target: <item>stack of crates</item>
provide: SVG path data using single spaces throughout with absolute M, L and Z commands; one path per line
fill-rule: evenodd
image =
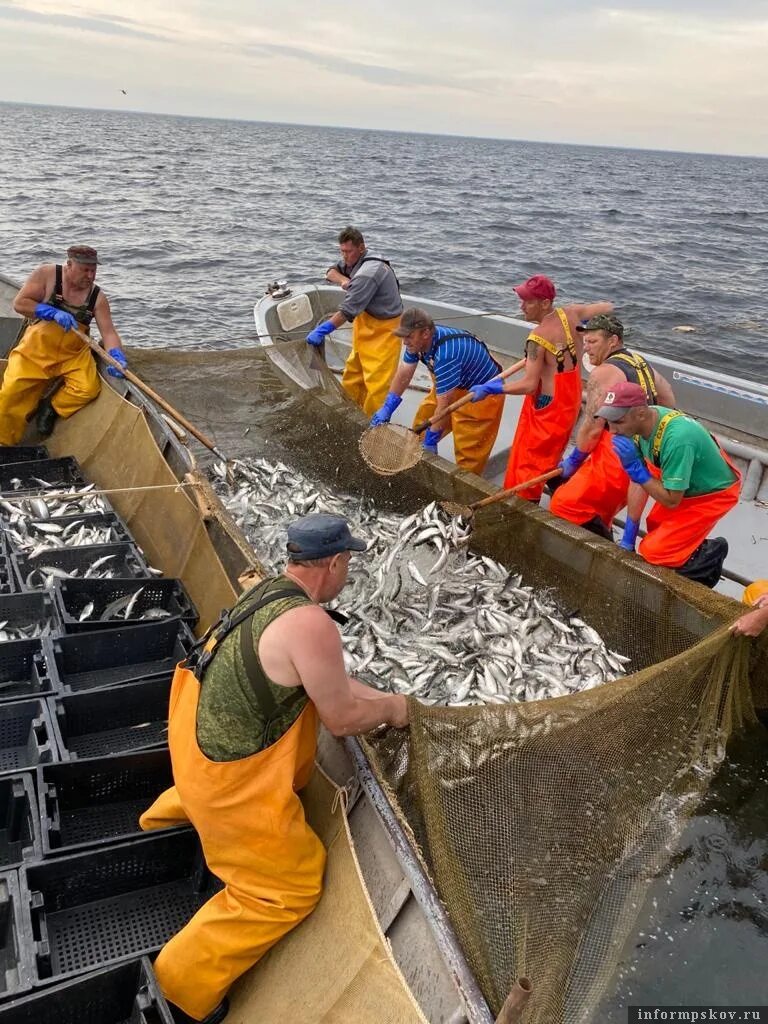
M 67 493 L 67 500 L 81 503 L 73 515 L 59 515 L 63 507 L 52 494 L 84 488 L 86 482 L 76 459 L 50 459 L 44 447 L 0 448 L 0 931 L 0 1024 L 172 1024 L 172 1018 L 152 975 L 151 958 L 221 885 L 206 869 L 195 831 L 190 827 L 141 833 L 138 817 L 172 781 L 167 741 L 168 700 L 173 669 L 193 644 L 197 613 L 180 581 L 155 576 L 125 524 L 102 495 L 94 512 L 92 496 Z M 84 527 L 104 528 L 111 542 L 92 546 L 46 545 L 46 536 L 58 536 L 63 530 L 39 530 L 40 521 L 67 528 L 68 538 Z M 18 542 L 40 532 L 40 551 Z

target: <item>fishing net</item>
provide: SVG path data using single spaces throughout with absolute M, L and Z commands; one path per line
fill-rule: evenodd
M 366 464 L 377 474 L 386 476 L 395 475 L 415 466 L 421 459 L 423 448 L 419 435 L 412 430 L 399 424 L 384 424 L 367 429 L 361 436 L 359 442 L 359 450 Z

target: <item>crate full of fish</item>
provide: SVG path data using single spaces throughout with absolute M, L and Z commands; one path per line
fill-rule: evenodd
M 37 639 L 42 637 L 58 635 L 61 631 L 60 620 L 53 595 L 41 591 L 39 592 L 16 593 L 0 596 L 0 645 L 11 641 Z
M 82 486 L 72 486 L 41 494 L 7 495 L 0 497 L 0 519 L 3 525 L 13 525 L 20 520 L 31 519 L 38 521 L 56 520 L 66 517 L 91 513 L 115 512 L 112 505 L 102 493 L 92 483 Z
M 106 968 L 33 992 L 0 1006 L 0 1024 L 174 1024 L 174 1019 L 160 990 L 148 959 L 142 958 Z
M 121 755 L 70 761 L 38 767 L 37 786 L 40 805 L 42 850 L 44 857 L 124 840 L 140 834 L 139 817 L 161 792 L 173 784 L 170 756 L 168 749 L 138 751 Z
M 25 924 L 34 937 L 33 974 L 36 984 L 59 979 L 158 951 L 222 885 L 207 869 L 194 830 L 173 830 L 75 854 L 54 858 L 20 869 L 20 885 Z
M 0 446 L 0 465 L 13 464 L 21 462 L 46 460 L 50 457 L 47 448 L 43 445 L 11 445 L 9 446 Z
M 178 616 L 193 630 L 198 620 L 197 610 L 181 580 L 164 578 L 152 579 L 115 578 L 88 580 L 72 579 L 55 581 L 54 596 L 59 614 L 65 633 L 74 633 L 126 625 L 134 625 Z
M 34 775 L 29 772 L 22 772 L 17 774 L 0 778 L 0 870 L 4 871 L 17 866 L 24 861 L 38 860 L 41 855 L 41 835 Z
M 163 677 L 127 684 L 117 691 L 113 688 L 90 690 L 74 694 L 63 694 L 49 699 L 50 714 L 61 762 L 84 758 L 95 758 L 167 746 L 168 710 L 172 675 Z
M 131 542 L 131 537 L 126 527 L 118 515 L 114 513 L 85 513 L 80 515 L 68 516 L 55 519 L 37 520 L 32 518 L 18 519 L 15 523 L 7 522 L 3 532 L 10 551 L 22 557 L 35 558 L 48 552 L 76 547 L 89 547 L 110 544 Z
M 28 918 L 23 915 L 18 873 L 14 870 L 0 873 L 0 999 L 12 998 L 30 990 L 33 983 L 32 940 Z
M 45 699 L 36 698 L 0 704 L 0 775 L 5 775 L 59 759 L 49 708 Z
M 172 673 L 177 663 L 184 659 L 195 639 L 181 619 L 171 618 L 161 621 L 63 636 L 53 642 L 54 661 L 62 692 L 75 692 L 95 688 L 103 688 Z
M 75 547 L 67 547 L 50 550 L 31 556 L 11 554 L 10 558 L 21 590 L 26 591 L 51 588 L 56 581 L 73 578 L 82 579 L 98 579 L 118 577 L 149 577 L 150 570 L 135 544 L 127 542 L 122 543 Z
M 60 686 L 55 664 L 50 648 L 44 639 L 13 640 L 0 644 L 0 702 L 41 695 L 46 695 L 57 692 Z
M 72 455 L 60 458 L 48 458 L 0 465 L 0 492 L 11 494 L 15 492 L 55 490 L 75 484 L 85 484 L 85 479 L 77 461 Z

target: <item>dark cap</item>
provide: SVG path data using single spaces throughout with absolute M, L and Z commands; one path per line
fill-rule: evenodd
M 313 513 L 298 519 L 287 528 L 288 541 L 287 548 L 289 559 L 296 561 L 308 561 L 325 558 L 346 551 L 364 551 L 368 548 L 366 542 L 351 535 L 346 519 L 339 515 L 320 513 Z
M 93 247 L 82 245 L 70 246 L 67 251 L 67 257 L 71 260 L 84 265 L 98 265 L 99 261 L 97 257 L 97 252 Z
M 624 327 L 621 321 L 616 317 L 609 314 L 598 314 L 590 319 L 582 322 L 576 328 L 577 331 L 583 333 L 594 331 L 604 331 L 610 335 L 616 335 L 619 339 L 623 339 L 624 331 Z
M 521 284 L 512 288 L 523 301 L 537 300 L 554 300 L 556 293 L 556 289 L 553 281 L 548 277 L 544 275 L 535 275 L 530 278 Z
M 400 337 L 405 337 L 417 330 L 421 329 L 434 327 L 434 322 L 427 312 L 422 309 L 416 308 L 409 308 L 404 310 L 398 328 L 394 330 L 394 334 Z
M 646 393 L 640 385 L 627 381 L 623 381 L 616 385 L 612 390 L 608 391 L 602 405 L 595 414 L 595 418 L 602 418 L 610 422 L 615 422 L 621 419 L 629 409 L 647 406 L 648 404 Z

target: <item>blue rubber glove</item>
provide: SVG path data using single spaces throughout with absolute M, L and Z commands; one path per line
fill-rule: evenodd
M 612 445 L 621 463 L 631 480 L 636 483 L 642 485 L 652 478 L 640 451 L 634 441 L 624 436 L 614 435 L 612 439 Z
M 35 308 L 35 316 L 39 319 L 55 322 L 66 331 L 76 327 L 77 322 L 74 316 L 65 310 L 61 310 L 46 303 L 38 303 Z
M 561 479 L 566 480 L 573 476 L 585 461 L 589 454 L 575 447 L 559 464 L 561 471 Z
M 629 551 L 634 551 L 640 525 L 639 521 L 633 519 L 628 517 L 626 521 L 622 537 L 618 543 L 619 547 Z
M 327 320 L 316 327 L 306 336 L 306 341 L 313 346 L 320 346 L 328 335 L 333 332 L 336 328 L 331 320 Z
M 437 454 L 437 446 L 442 434 L 442 430 L 430 430 L 432 429 L 426 431 L 423 446 L 425 450 Z
M 382 406 L 373 416 L 370 421 L 370 426 L 373 427 L 389 423 L 391 417 L 402 402 L 402 398 L 393 392 L 389 392 Z
M 127 358 L 121 349 L 114 347 L 108 351 L 108 354 L 125 368 L 128 364 Z M 111 366 L 107 366 L 107 373 L 111 376 L 118 379 L 124 379 L 124 374 L 117 369 Z
M 482 384 L 472 386 L 470 389 L 473 403 L 480 401 L 491 395 L 498 395 L 503 393 L 504 381 L 497 377 L 490 380 Z

